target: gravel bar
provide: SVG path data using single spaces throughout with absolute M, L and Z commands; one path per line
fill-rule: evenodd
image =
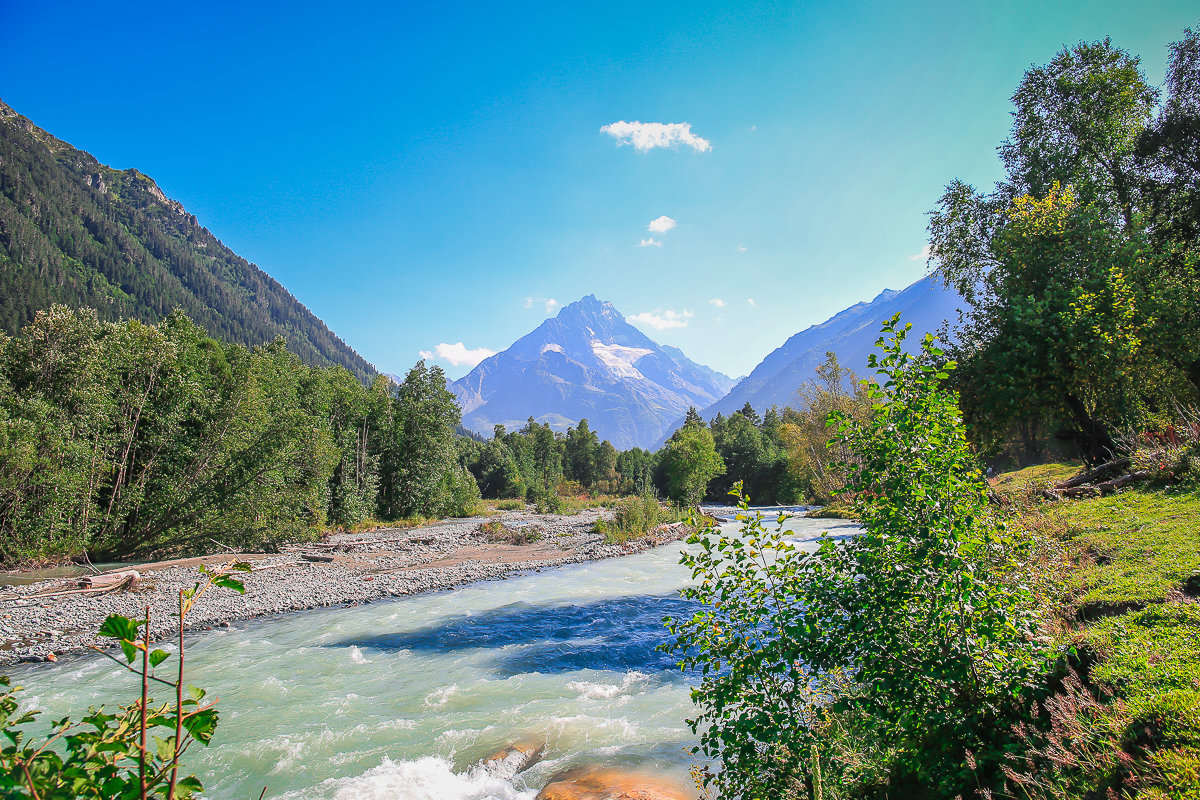
M 607 544 L 591 529 L 596 520 L 611 513 L 596 509 L 569 516 L 515 512 L 444 522 L 417 528 L 382 528 L 355 534 L 336 534 L 318 543 L 286 546 L 274 554 L 221 554 L 137 566 L 141 576 L 136 588 L 104 594 L 30 597 L 34 595 L 77 588 L 79 579 L 50 579 L 23 586 L 0 587 L 0 663 L 54 661 L 61 655 L 113 643 L 94 634 L 110 613 L 141 619 L 149 605 L 154 642 L 172 638 L 178 631 L 173 614 L 177 611 L 179 590 L 196 584 L 199 564 L 218 565 L 235 559 L 249 562 L 255 571 L 236 575 L 245 584 L 245 594 L 213 586 L 189 612 L 186 629 L 193 632 L 228 626 L 232 621 L 338 605 L 350 605 L 447 589 L 478 581 L 500 579 L 516 573 L 636 553 L 681 537 L 685 532 L 679 525 L 660 531 L 642 540 L 620 545 Z M 531 545 L 494 544 L 480 528 L 482 522 L 496 520 L 509 529 L 535 524 L 543 536 Z

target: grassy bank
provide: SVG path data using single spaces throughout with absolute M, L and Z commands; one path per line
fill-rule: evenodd
M 1200 603 L 1200 489 L 1182 490 L 1147 489 L 1081 501 L 1035 505 L 1015 521 L 1043 542 L 1059 548 L 1060 591 L 1049 599 L 1058 652 L 1063 654 L 1050 681 L 1055 690 L 1038 705 L 1049 730 L 1019 738 L 1009 784 L 1026 797 L 1077 797 L 1200 798 Z

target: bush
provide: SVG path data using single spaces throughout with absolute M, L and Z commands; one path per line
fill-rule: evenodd
M 533 524 L 514 526 L 509 526 L 497 520 L 492 520 L 480 525 L 480 531 L 489 542 L 514 545 L 520 545 L 529 544 L 543 539 L 545 535 L 543 528 Z
M 655 497 L 648 495 L 642 495 L 619 500 L 612 521 L 596 520 L 593 531 L 603 534 L 605 542 L 609 544 L 621 544 L 644 537 L 656 527 L 663 524 L 678 521 L 681 515 L 678 511 L 665 506 Z
M 722 761 L 721 772 L 705 776 L 721 798 L 797 795 L 816 798 L 837 784 L 850 791 L 905 796 L 973 795 L 979 779 L 1000 771 L 1000 740 L 1023 711 L 1021 689 L 1033 683 L 1042 662 L 1033 634 L 1036 621 L 1031 594 L 1021 586 L 1020 547 L 990 515 L 984 482 L 968 446 L 955 397 L 941 387 L 952 364 L 939 364 L 942 355 L 928 336 L 918 360 L 902 352 L 905 333 L 895 317 L 884 325 L 883 356 L 869 358 L 881 381 L 870 386 L 871 414 L 864 422 L 836 415 L 840 440 L 857 456 L 846 481 L 865 531 L 839 545 L 826 537 L 812 554 L 799 553 L 783 534 L 782 521 L 770 531 L 741 497 L 742 534 L 729 538 L 708 527 L 688 539 L 700 549 L 682 557 L 697 581 L 682 593 L 703 606 L 692 618 L 669 620 L 681 666 L 703 675 L 693 698 L 701 710 L 691 726 L 700 733 L 699 753 Z
M 98 634 L 116 640 L 125 659 L 99 651 L 141 678 L 141 698 L 111 714 L 94 707 L 78 723 L 66 718 L 53 722 L 51 733 L 43 743 L 32 742 L 22 728 L 35 720 L 39 711 L 20 713 L 8 677 L 0 677 L 0 739 L 8 740 L 0 750 L 0 797 L 45 800 L 129 798 L 179 800 L 196 796 L 204 789 L 196 776 L 179 777 L 179 759 L 193 741 L 207 745 L 215 732 L 219 716 L 203 690 L 183 684 L 183 621 L 196 600 L 215 585 L 243 592 L 242 583 L 231 577 L 230 572 L 251 570 L 248 564 L 231 562 L 218 569 L 201 568 L 203 580 L 179 595 L 179 655 L 175 681 L 156 676 L 153 671 L 170 656 L 161 649 L 151 650 L 149 618 L 138 620 L 110 614 Z M 147 690 L 150 680 L 168 686 L 175 702 L 153 707 Z

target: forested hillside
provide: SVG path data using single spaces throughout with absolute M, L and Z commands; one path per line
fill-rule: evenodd
M 54 303 L 95 308 L 102 321 L 133 319 L 154 324 L 178 307 L 212 336 L 227 342 L 256 347 L 282 336 L 290 349 L 308 366 L 343 365 L 362 381 L 374 374 L 374 369 L 271 277 L 227 248 L 177 202 L 167 199 L 151 178 L 134 169 L 116 170 L 100 163 L 93 156 L 53 137 L 0 101 L 0 330 L 13 335 Z

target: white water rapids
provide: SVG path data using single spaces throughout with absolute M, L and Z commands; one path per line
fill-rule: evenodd
M 417 597 L 254 620 L 189 638 L 188 681 L 220 697 L 221 723 L 211 747 L 192 746 L 184 765 L 204 781 L 207 798 L 255 799 L 266 785 L 268 797 L 310 800 L 467 800 L 532 798 L 550 775 L 571 764 L 596 763 L 637 767 L 687 782 L 694 738 L 684 720 L 693 713 L 687 680 L 655 646 L 668 638 L 660 619 L 692 611 L 676 594 L 690 577 L 678 563 L 680 545 L 674 544 L 633 556 L 559 568 Z M 138 680 L 96 654 L 10 670 L 23 707 L 44 710 L 38 730 L 65 714 L 77 719 L 89 705 L 126 703 L 136 695 Z M 482 755 L 530 734 L 545 734 L 549 743 L 546 760 L 509 782 L 470 768 Z M 801 542 L 812 544 L 823 530 L 848 535 L 854 527 L 840 521 L 796 519 L 787 524 Z

